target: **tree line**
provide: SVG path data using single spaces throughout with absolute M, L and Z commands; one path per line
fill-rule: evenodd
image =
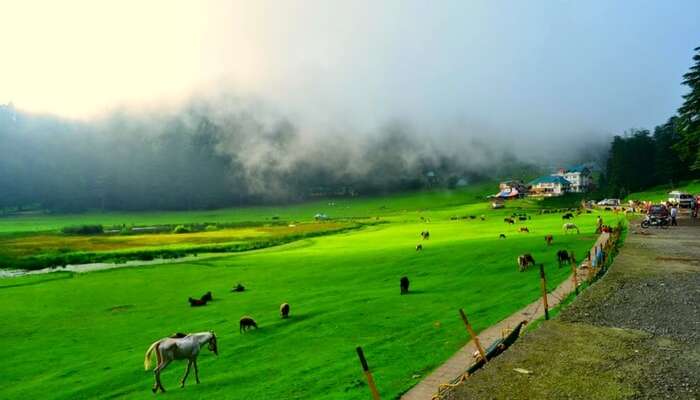
M 700 47 L 696 47 L 693 59 L 694 63 L 683 77 L 682 84 L 691 89 L 683 97 L 683 102 L 676 115 L 672 116 L 664 123 L 654 128 L 653 132 L 642 129 L 631 130 L 622 135 L 615 136 L 611 144 L 605 172 L 601 177 L 601 188 L 606 196 L 623 197 L 629 193 L 642 190 L 657 185 L 676 185 L 683 180 L 700 178 Z

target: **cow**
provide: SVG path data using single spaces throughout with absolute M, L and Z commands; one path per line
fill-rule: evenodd
M 421 236 L 424 240 L 428 240 L 430 238 L 430 234 L 429 231 L 426 230 L 421 232 Z
M 409 283 L 410 285 L 409 279 L 405 276 L 404 276 L 400 278 L 400 294 L 407 294 L 409 291 Z
M 257 323 L 256 322 L 252 317 L 248 316 L 244 316 L 240 318 L 239 325 L 239 333 L 242 333 L 241 334 L 246 331 L 253 328 L 257 329 L 258 327 Z
M 511 224 L 515 224 L 515 220 L 511 218 L 504 218 L 504 222 L 507 223 Z
M 519 272 L 522 272 L 526 270 L 531 266 L 535 264 L 535 260 L 534 259 L 530 253 L 526 253 L 517 257 L 518 269 Z
M 525 233 L 529 233 L 529 229 L 526 227 L 520 227 L 519 230 L 519 232 Z
M 213 299 L 211 291 L 206 292 L 201 298 L 201 300 L 208 302 L 208 301 L 212 301 Z
M 569 230 L 576 230 L 577 233 L 580 233 L 580 231 L 576 224 L 570 223 L 566 223 L 563 225 L 563 229 L 565 233 L 568 233 Z
M 562 219 L 565 219 L 566 220 L 574 218 L 574 215 L 571 213 L 569 212 L 567 213 L 563 215 L 562 214 Z
M 231 289 L 231 292 L 241 292 L 245 291 L 245 287 L 241 284 L 239 282 L 235 287 Z
M 290 305 L 287 303 L 282 303 L 280 306 L 280 314 L 282 319 L 284 319 L 288 318 L 290 310 Z
M 553 235 L 549 234 L 545 236 L 544 239 L 547 245 L 548 246 L 552 244 L 553 239 Z
M 423 247 L 422 244 L 418 244 L 417 246 L 416 244 L 416 251 L 422 251 Z
M 506 235 L 502 233 L 499 235 L 499 239 L 506 239 Z
M 571 264 L 572 260 L 572 258 L 566 250 L 560 250 L 558 251 L 557 252 L 557 258 L 558 264 L 560 269 L 564 263 Z
M 199 299 L 195 299 L 191 297 L 189 297 L 188 300 L 191 306 L 192 307 L 206 306 L 207 302 L 206 300 Z

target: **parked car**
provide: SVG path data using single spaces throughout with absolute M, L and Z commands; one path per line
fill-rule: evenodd
M 596 204 L 599 206 L 607 206 L 616 207 L 620 206 L 620 199 L 605 199 L 600 201 Z
M 695 200 L 692 194 L 680 192 L 681 191 L 673 191 L 669 193 L 668 203 L 684 208 L 690 208 Z

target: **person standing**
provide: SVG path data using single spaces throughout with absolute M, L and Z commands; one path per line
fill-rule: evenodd
M 677 226 L 677 216 L 678 210 L 676 206 L 677 205 L 672 205 L 670 212 L 671 220 L 671 226 Z

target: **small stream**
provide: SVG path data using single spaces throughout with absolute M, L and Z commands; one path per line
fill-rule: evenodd
M 83 273 L 95 271 L 121 268 L 150 265 L 178 263 L 204 259 L 220 256 L 227 253 L 201 253 L 196 256 L 192 255 L 178 258 L 162 259 L 156 259 L 147 261 L 137 260 L 133 260 L 122 263 L 95 263 L 72 265 L 67 265 L 63 267 L 46 268 L 34 270 L 12 269 L 0 269 L 0 279 L 4 279 L 30 275 L 46 274 L 56 272 L 68 272 Z

